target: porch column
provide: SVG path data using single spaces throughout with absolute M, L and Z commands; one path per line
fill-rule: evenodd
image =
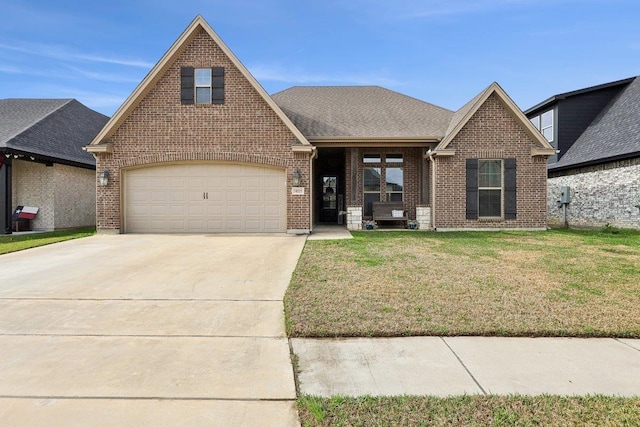
M 12 234 L 12 187 L 11 166 L 12 168 L 11 158 L 3 157 L 0 161 L 0 187 L 0 233 L 5 234 Z

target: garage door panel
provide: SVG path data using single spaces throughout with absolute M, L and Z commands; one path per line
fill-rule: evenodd
M 286 232 L 286 197 L 285 174 L 283 170 L 250 165 L 224 164 L 174 164 L 137 169 L 125 172 L 125 231 L 130 232 L 171 232 L 176 233 L 193 232 Z

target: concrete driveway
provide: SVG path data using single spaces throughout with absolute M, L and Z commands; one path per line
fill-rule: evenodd
M 288 343 L 285 335 L 282 300 L 306 238 L 299 236 L 275 235 L 102 235 L 0 256 L 0 425 L 137 425 L 172 425 L 279 426 L 298 425 L 295 403 L 295 388 Z

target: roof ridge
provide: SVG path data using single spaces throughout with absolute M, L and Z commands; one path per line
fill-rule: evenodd
M 43 116 L 36 120 L 32 122 L 28 123 L 28 125 L 14 134 L 9 136 L 6 140 L 7 142 L 21 135 L 36 125 L 43 122 L 43 121 L 62 108 L 66 106 L 71 102 L 76 100 L 73 98 L 4 98 L 7 100 L 31 100 L 35 101 L 52 100 L 56 100 L 65 101 L 65 102 L 56 107 Z

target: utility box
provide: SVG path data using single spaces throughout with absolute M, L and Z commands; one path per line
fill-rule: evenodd
M 561 187 L 561 193 L 560 202 L 563 204 L 569 204 L 571 201 L 570 191 L 570 187 L 568 186 L 565 186 Z

